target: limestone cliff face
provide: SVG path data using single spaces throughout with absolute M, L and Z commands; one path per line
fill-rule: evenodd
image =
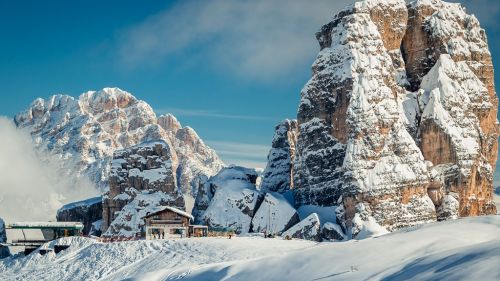
M 348 234 L 355 236 L 363 223 L 374 221 L 390 230 L 451 217 L 458 213 L 462 216 L 496 213 L 492 198 L 492 174 L 496 162 L 498 133 L 496 115 L 497 99 L 493 84 L 493 70 L 484 32 L 475 18 L 466 14 L 460 4 L 450 4 L 437 0 L 422 0 L 406 5 L 404 0 L 368 1 L 353 4 L 339 13 L 316 34 L 321 50 L 312 67 L 313 75 L 301 92 L 301 101 L 298 112 L 298 134 L 293 171 L 293 183 L 297 205 L 338 205 L 337 218 Z M 456 205 L 460 210 L 451 210 Z
M 181 188 L 178 187 L 176 178 L 177 162 L 171 144 L 164 141 L 152 141 L 139 144 L 123 150 L 119 150 L 114 153 L 109 180 L 110 188 L 103 198 L 103 223 L 102 228 L 107 236 L 132 236 L 139 232 L 142 224 L 142 218 L 147 212 L 166 205 L 173 206 L 183 209 L 185 205 Z
M 439 188 L 440 197 L 450 193 L 460 201 L 458 213 L 462 216 L 478 215 L 495 213 L 495 207 L 492 200 L 492 179 L 497 157 L 498 136 L 497 115 L 498 100 L 494 86 L 493 67 L 485 33 L 478 21 L 473 15 L 467 15 L 464 8 L 458 5 L 435 0 L 420 1 L 409 4 L 408 11 L 411 16 L 408 25 L 408 29 L 403 40 L 402 48 L 411 90 L 419 91 L 418 98 L 420 105 L 419 133 L 416 140 L 420 145 L 424 157 L 438 167 L 435 188 Z
M 282 193 L 293 188 L 292 171 L 292 164 L 295 158 L 295 147 L 297 139 L 297 120 L 290 120 L 286 119 L 278 124 L 275 128 L 275 132 L 272 143 L 272 147 L 268 155 L 268 163 L 263 174 L 263 179 L 261 183 L 261 189 L 265 191 L 273 191 Z

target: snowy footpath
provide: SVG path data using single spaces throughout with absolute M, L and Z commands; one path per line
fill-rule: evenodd
M 0 261 L 0 280 L 260 280 L 444 280 L 500 280 L 500 216 L 468 218 L 416 227 L 378 237 L 344 242 L 322 243 L 296 240 L 264 239 L 259 237 L 205 238 L 153 241 L 137 241 L 114 243 L 101 243 L 87 238 L 72 238 L 57 242 L 71 244 L 70 248 L 58 254 L 50 253 L 44 256 L 34 253 L 26 257 L 11 257 Z

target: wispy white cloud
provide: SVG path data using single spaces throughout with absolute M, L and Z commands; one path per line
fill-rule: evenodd
M 59 168 L 61 160 L 50 155 L 37 152 L 32 141 L 29 132 L 16 128 L 12 120 L 0 115 L 0 163 L 0 216 L 8 222 L 16 220 L 54 220 L 58 209 L 65 203 L 95 196 L 99 193 L 87 180 L 75 180 L 75 175 L 69 174 Z
M 205 141 L 209 146 L 213 148 L 226 164 L 234 164 L 249 167 L 261 168 L 265 168 L 267 161 L 267 155 L 270 148 L 269 146 L 257 144 L 242 143 L 222 141 Z
M 276 120 L 276 118 L 267 117 L 263 116 L 249 115 L 244 115 L 230 114 L 220 113 L 215 111 L 196 109 L 171 108 L 170 108 L 165 108 L 157 111 L 159 114 L 163 114 L 170 113 L 176 116 L 181 116 L 194 117 L 192 116 L 201 117 L 217 118 L 226 119 L 230 119 L 251 120 Z
M 202 1 L 188 0 L 179 2 L 175 5 L 122 32 L 117 43 L 119 59 L 126 65 L 132 67 L 141 66 L 147 63 L 157 63 L 174 56 L 189 58 L 196 57 L 200 64 L 209 64 L 217 69 L 254 79 L 273 79 L 278 76 L 285 77 L 295 69 L 302 69 L 312 62 L 318 50 L 318 45 L 314 37 L 315 32 L 324 24 L 341 8 L 353 2 L 350 0 L 318 0 L 314 1 L 294 0 L 278 0 L 270 1 L 264 0 L 244 1 L 207 0 Z

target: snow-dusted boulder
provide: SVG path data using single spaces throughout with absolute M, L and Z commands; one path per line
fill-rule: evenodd
M 321 241 L 320 222 L 318 215 L 316 213 L 312 213 L 312 214 L 293 226 L 282 234 L 281 236 L 285 238 L 292 238 L 309 240 L 316 241 Z
M 458 195 L 454 193 L 449 193 L 451 194 L 444 195 L 442 201 L 437 210 L 438 220 L 440 220 L 457 219 L 459 216 L 459 203 L 457 199 Z
M 297 137 L 297 120 L 290 120 L 286 119 L 278 124 L 275 128 L 275 132 L 272 143 L 272 147 L 270 150 L 267 158 L 268 162 L 263 174 L 263 178 L 260 186 L 263 191 L 273 191 L 282 193 L 293 188 L 292 173 L 292 167 L 295 156 L 295 148 Z
M 330 222 L 326 222 L 321 228 L 321 238 L 324 240 L 334 241 L 338 241 L 345 240 L 347 237 L 344 233 L 340 225 Z
M 209 205 L 206 210 L 202 212 L 201 221 L 210 227 L 215 228 L 226 228 L 234 230 L 237 233 L 246 233 L 250 231 L 251 222 L 258 206 L 262 200 L 262 196 L 261 192 L 257 190 L 255 184 L 258 174 L 256 170 L 233 166 L 222 170 L 221 172 L 209 180 L 206 185 L 210 189 L 208 193 L 214 190 L 213 198 L 210 201 Z
M 89 234 L 91 230 L 93 223 L 97 221 L 102 220 L 102 197 L 98 196 L 100 197 L 96 197 L 80 201 L 67 204 L 62 207 L 57 211 L 57 215 L 56 217 L 57 221 L 75 221 L 82 222 L 84 225 L 83 234 Z
M 373 212 L 370 208 L 370 205 L 362 203 L 357 203 L 354 207 L 354 218 L 350 221 L 351 225 L 349 226 L 343 221 L 340 219 L 342 228 L 345 232 L 347 239 L 364 239 L 370 237 L 374 237 L 382 235 L 388 233 L 387 229 L 379 224 L 376 219 L 372 216 Z M 340 205 L 336 210 L 336 214 L 338 218 L 343 218 L 346 217 L 344 205 Z M 412 218 L 408 218 L 410 222 Z
M 299 216 L 296 210 L 290 204 L 283 195 L 276 193 L 267 193 L 254 216 L 252 220 L 252 232 L 262 232 L 264 231 L 270 234 L 279 234 L 288 229 L 292 226 L 299 222 Z
M 194 180 L 198 185 L 198 190 L 192 213 L 197 223 L 202 223 L 202 218 L 204 213 L 207 209 L 216 191 L 219 187 L 225 185 L 229 181 L 240 181 L 256 185 L 260 173 L 255 169 L 248 168 L 237 166 L 231 166 L 222 169 L 215 175 L 207 179 L 207 177 L 201 176 Z

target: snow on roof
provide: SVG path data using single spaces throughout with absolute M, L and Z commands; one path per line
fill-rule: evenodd
M 70 203 L 67 204 L 62 206 L 58 211 L 59 212 L 66 210 L 71 209 L 78 207 L 87 207 L 93 205 L 97 203 L 102 202 L 102 197 L 100 196 L 96 197 L 95 197 L 79 201 Z
M 208 226 L 204 225 L 190 225 L 190 227 L 197 228 L 208 228 Z
M 188 218 L 192 220 L 194 220 L 194 217 L 190 214 L 186 212 L 181 210 L 174 207 L 168 206 L 166 206 L 161 209 L 152 213 L 148 214 L 149 215 L 144 216 L 144 218 L 149 217 L 153 215 L 157 214 L 166 210 L 168 210 L 176 213 L 180 215 Z
M 79 228 L 83 229 L 84 225 L 80 222 L 14 222 L 9 225 L 10 228 Z

